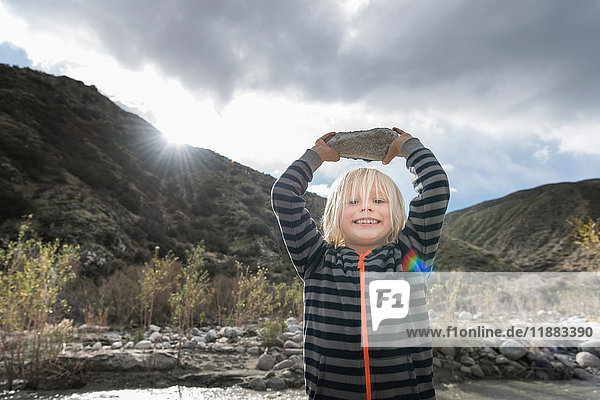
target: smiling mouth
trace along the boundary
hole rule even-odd
[[[356,224],[367,225],[373,224],[377,224],[381,222],[380,221],[375,219],[369,218],[363,218],[352,221]]]

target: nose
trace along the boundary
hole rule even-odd
[[[362,213],[363,211],[367,210],[372,212],[373,211],[372,208],[368,207],[370,208],[364,208],[364,206],[361,210]]]

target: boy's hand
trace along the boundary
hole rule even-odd
[[[399,137],[393,140],[389,148],[387,153],[382,162],[385,165],[392,161],[396,156],[402,157],[401,150],[402,146],[406,141],[412,137],[410,134],[405,132],[398,128],[394,127],[393,130],[399,134]]]
[[[325,143],[325,140],[335,135],[335,132],[331,132],[324,135],[317,140],[311,149],[318,153],[322,161],[331,161],[335,162],[340,160],[340,156],[339,156],[338,152]]]

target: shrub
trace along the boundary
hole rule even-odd
[[[282,321],[274,319],[268,319],[268,318],[259,322],[258,338],[262,343],[262,345],[266,347],[270,346],[281,345],[279,337],[283,332],[284,324]]]
[[[163,257],[159,257],[159,247],[155,247],[155,253],[149,265],[145,266],[139,298],[142,312],[141,319],[142,325],[149,328],[152,321],[153,314],[156,312],[162,316],[166,315],[169,308],[168,300],[170,296],[170,290],[174,273],[174,269],[178,260],[170,251]]]
[[[276,297],[276,291],[267,278],[267,269],[258,266],[256,273],[251,273],[248,266],[244,267],[238,263],[238,283],[237,290],[234,296],[236,300],[236,307],[233,315],[236,325],[246,322],[250,322],[261,318],[271,316],[275,310],[279,309],[280,303]]]
[[[175,285],[174,291],[171,293],[169,301],[171,306],[171,316],[173,320],[179,328],[180,332],[190,329],[193,325],[195,313],[201,320],[203,313],[199,308],[208,302],[207,296],[209,292],[208,281],[209,279],[208,272],[202,269],[204,265],[203,255],[204,249],[203,245],[199,245],[192,251],[186,252],[186,263],[183,267],[180,275]]]
[[[59,300],[59,295],[69,280],[73,277],[72,266],[76,261],[78,249],[67,245],[61,246],[58,240],[51,243],[45,243],[30,231],[29,225],[26,221],[20,228],[17,241],[9,242],[7,249],[0,249],[0,310],[0,351],[5,363],[5,374],[9,390],[15,377],[28,381],[37,378],[44,355],[42,351],[44,338],[43,332],[58,304],[65,306],[65,302]],[[34,332],[33,338],[28,340],[24,332]],[[26,357],[30,360],[30,368],[25,369]]]

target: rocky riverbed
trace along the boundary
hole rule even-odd
[[[66,345],[60,359],[60,368],[78,371],[74,374],[51,375],[37,382],[38,389],[62,389],[85,386],[86,390],[138,388],[164,388],[174,386],[227,387],[234,385],[258,391],[304,387],[302,355],[302,326],[295,318],[286,320],[285,332],[276,339],[276,345],[265,347],[259,339],[257,327],[252,325],[240,327],[221,326],[194,328],[184,337],[180,337],[168,328],[154,326],[136,341],[130,333],[111,330],[105,327],[80,326],[74,342]],[[590,342],[579,348],[538,348],[526,349],[508,341],[499,347],[462,347],[434,348],[434,377],[436,385],[492,379],[515,379],[531,381],[542,381],[576,379],[600,383],[600,343]]]

